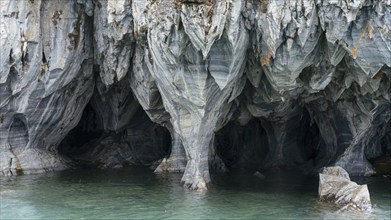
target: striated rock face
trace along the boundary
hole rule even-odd
[[[210,181],[209,170],[243,169],[256,170],[278,168],[296,168],[309,172],[317,172],[321,167],[336,164],[344,168],[352,175],[368,175],[375,172],[368,160],[391,152],[390,133],[391,101],[391,2],[387,0],[372,1],[272,0],[150,0],[142,1],[120,0],[19,1],[12,0],[1,3],[0,132],[1,166],[4,175],[28,170],[61,169],[75,162],[102,167],[120,167],[127,164],[150,165],[162,160],[155,172],[184,172],[182,183],[193,189],[205,189]],[[34,152],[32,158],[18,156],[27,150]],[[34,158],[52,158],[33,166]]]
[[[26,1],[1,1],[0,6],[1,27],[0,88],[0,146],[1,152],[0,161],[2,174],[40,172],[44,170],[61,169],[68,165],[56,153],[58,144],[79,121],[83,110],[92,95],[94,86],[94,78],[92,74],[93,61],[92,26],[92,5],[81,1]]]
[[[335,204],[344,206],[342,209],[352,208],[364,211],[370,211],[372,208],[370,197],[367,185],[359,185],[354,182],[350,180],[349,174],[342,168],[338,166],[334,167],[326,167],[319,175],[319,195],[321,200],[326,201],[333,201]]]
[[[222,121],[225,111],[230,108],[230,103],[239,93],[244,84],[242,78],[248,35],[244,28],[243,21],[239,15],[241,3],[218,2],[214,5],[194,4],[185,2],[181,5],[168,1],[159,1],[150,5],[148,16],[151,20],[148,26],[148,45],[153,64],[150,70],[152,75],[161,94],[164,106],[171,116],[170,121],[175,131],[179,136],[188,155],[188,161],[182,181],[192,189],[205,188],[210,179],[208,169],[208,161],[209,147],[213,137],[213,131]],[[226,22],[227,28],[226,32],[235,33],[232,35],[223,33]],[[167,11],[165,15],[161,16],[161,10]]]

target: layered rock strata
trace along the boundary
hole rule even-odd
[[[19,1],[1,1],[0,131],[1,167],[3,174],[26,173],[40,170],[65,168],[77,160],[103,167],[119,167],[125,164],[149,164],[164,159],[155,171],[184,171],[182,182],[192,189],[205,189],[210,181],[209,168],[220,170],[231,168],[258,170],[272,168],[296,168],[316,173],[323,166],[338,164],[352,175],[369,175],[375,172],[368,161],[391,152],[390,134],[391,102],[391,4],[389,0],[369,1],[261,0],[151,0],[145,1],[119,0]],[[79,123],[83,110],[85,115],[76,129],[64,140],[69,131]],[[28,151],[32,158],[18,156]],[[155,128],[159,130],[146,140]],[[66,141],[74,139],[81,142]]]
[[[94,84],[94,78],[92,74],[93,62],[93,42],[91,33],[93,29],[92,22],[92,4],[76,1],[1,1],[0,15],[1,19],[0,98],[0,131],[1,167],[2,173],[8,175],[18,173],[42,172],[48,170],[62,169],[67,166],[66,160],[62,159],[56,152],[59,144],[72,128],[78,124],[84,107],[88,103],[93,92]]]

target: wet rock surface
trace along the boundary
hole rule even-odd
[[[373,1],[356,0],[352,1],[225,0],[189,1],[166,0],[142,1],[121,0],[17,1],[1,1],[0,114],[0,145],[2,174],[9,175],[34,167],[36,171],[62,169],[81,162],[102,167],[120,167],[128,164],[149,165],[161,161],[155,172],[184,172],[182,180],[185,186],[194,189],[206,189],[210,179],[209,170],[244,169],[254,171],[267,169],[292,168],[315,174],[321,167],[336,164],[344,168],[351,175],[371,175],[375,171],[368,161],[390,153],[391,97],[391,2],[387,0]],[[31,153],[32,157],[20,156],[26,150],[39,153]]]
[[[350,208],[365,211],[370,211],[372,208],[370,197],[367,185],[360,185],[350,180],[349,174],[342,168],[338,166],[332,167],[325,167],[319,175],[319,196],[322,201],[329,201],[333,202],[338,205],[343,206],[341,209],[346,209]]]

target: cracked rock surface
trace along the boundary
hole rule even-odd
[[[370,175],[376,171],[368,161],[391,153],[390,133],[391,113],[391,1],[291,0],[146,0],[72,0],[66,1],[12,0],[0,2],[1,55],[0,60],[0,143],[2,175],[10,175],[60,169],[82,162],[101,167],[120,167],[126,165],[153,165],[157,172],[184,172],[182,180],[185,186],[194,189],[206,189],[211,179],[209,170],[243,169],[252,171],[280,168],[297,169],[316,174],[322,166],[339,165],[351,175]]]

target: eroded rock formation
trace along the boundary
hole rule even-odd
[[[92,22],[92,4],[86,4],[76,1],[22,1],[1,1],[0,15],[1,19],[0,98],[0,127],[1,169],[3,174],[41,172],[45,170],[60,169],[67,166],[65,161],[56,152],[59,144],[72,128],[78,124],[84,107],[89,101],[94,89],[94,78],[92,74],[93,62],[93,41],[91,33],[93,29]]]
[[[332,167],[325,167],[319,175],[319,196],[322,201],[326,201],[333,202],[338,205],[343,206],[341,209],[347,209],[351,208],[360,210],[365,211],[371,211],[372,207],[370,196],[367,185],[360,185],[350,180],[349,174],[342,168],[338,166]]]
[[[391,103],[391,2],[387,0],[372,1],[272,0],[154,0],[138,1],[126,0],[110,1],[106,0],[32,1],[1,1],[0,133],[1,167],[3,175],[64,168],[78,161],[103,167],[119,167],[129,164],[150,165],[163,159],[155,172],[170,171],[184,172],[182,183],[194,189],[205,189],[210,181],[209,169],[222,170],[233,168],[256,170],[272,168],[297,168],[314,173],[324,166],[338,163],[352,175],[367,175],[375,172],[367,160],[391,153],[390,133]]]

